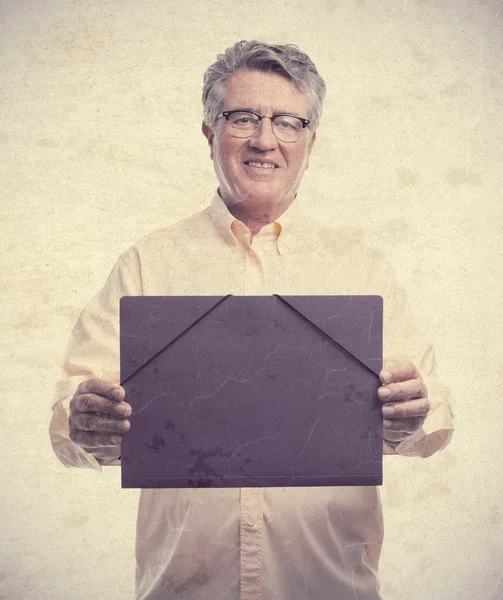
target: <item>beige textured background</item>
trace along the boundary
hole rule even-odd
[[[207,146],[200,131],[202,74],[218,53],[241,38],[297,44],[312,57],[328,84],[327,107],[301,193],[313,213],[339,223],[360,223],[373,243],[386,250],[409,294],[419,322],[435,340],[443,378],[453,391],[457,430],[452,444],[442,453],[427,460],[387,457],[383,493],[387,535],[381,563],[382,591],[386,600],[486,600],[503,598],[502,340],[501,301],[503,154],[503,5],[501,0],[303,1],[263,2],[141,0],[2,0],[1,7],[0,101],[2,300],[1,455],[0,597],[12,600],[68,600],[132,598],[134,580],[134,534],[137,491],[120,489],[119,469],[98,472],[65,470],[52,454],[47,433],[53,389],[64,344],[81,307],[100,286],[120,253],[147,232],[204,208],[216,186]]]

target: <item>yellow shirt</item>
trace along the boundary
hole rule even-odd
[[[453,428],[447,390],[436,377],[433,349],[421,343],[415,331],[403,290],[398,286],[389,264],[374,250],[365,246],[357,234],[330,229],[305,216],[296,201],[273,223],[262,228],[255,236],[231,215],[217,193],[208,208],[193,216],[145,237],[121,256],[101,291],[89,302],[77,321],[65,354],[64,376],[58,384],[50,433],[54,450],[64,465],[102,469],[99,461],[71,441],[68,435],[68,404],[78,383],[91,376],[119,381],[119,298],[128,295],[267,295],[275,293],[287,295],[326,294],[341,295],[374,294],[384,297],[384,355],[406,355],[419,367],[427,385],[432,409],[421,429],[393,450],[385,445],[385,452],[413,456],[428,456],[448,444]],[[142,489],[138,509],[136,552],[137,562],[137,600],[150,600],[273,600],[376,600],[380,599],[377,571],[383,536],[383,521],[378,488],[366,487],[199,489]]]

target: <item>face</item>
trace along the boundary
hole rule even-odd
[[[300,137],[295,143],[279,142],[273,134],[271,119],[263,119],[254,135],[248,138],[237,138],[230,135],[227,123],[222,116],[213,131],[203,124],[203,132],[208,140],[222,198],[228,206],[241,202],[250,209],[282,202],[287,205],[293,200],[305,170],[308,166],[308,160],[315,138],[308,127],[304,128]],[[307,94],[297,91],[288,79],[278,74],[255,71],[235,73],[227,82],[223,110],[248,109],[264,115],[288,113],[309,119],[310,100]],[[271,163],[275,168],[260,167],[256,163]]]

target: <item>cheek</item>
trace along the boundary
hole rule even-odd
[[[229,147],[225,145],[215,148],[215,158],[219,165],[222,170],[227,171],[232,170],[236,170],[238,166],[238,163],[236,155],[236,151]]]
[[[217,162],[219,170],[227,175],[232,177],[238,170],[238,165],[234,159],[230,156],[224,154],[218,157],[218,161]]]
[[[303,152],[299,153],[293,157],[292,156],[291,163],[290,163],[295,171],[298,172],[302,172],[302,171],[307,164],[307,153]]]

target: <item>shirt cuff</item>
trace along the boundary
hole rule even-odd
[[[102,471],[100,463],[97,459],[71,440],[69,436],[69,424],[68,420],[70,397],[60,401],[53,406],[53,413],[49,430],[52,447],[54,452],[65,467],[89,468],[100,471]]]

